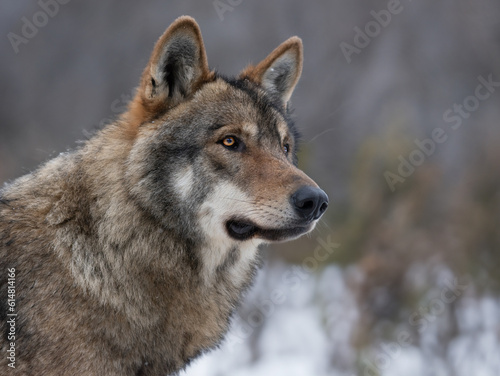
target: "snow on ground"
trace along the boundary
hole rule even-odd
[[[195,362],[185,372],[185,376],[205,376],[228,375],[234,376],[267,375],[303,376],[307,375],[324,376],[348,376],[348,371],[332,374],[332,357],[344,357],[352,362],[355,358],[349,344],[352,326],[358,320],[353,295],[346,286],[345,276],[346,272],[335,266],[329,266],[319,274],[309,273],[301,267],[279,264],[261,272],[243,307],[233,321],[232,329],[221,348],[210,353]],[[353,269],[350,274],[356,274]]]
[[[293,376],[423,376],[500,376],[500,299],[491,297],[476,298],[466,295],[457,301],[456,316],[458,334],[445,346],[442,342],[443,327],[448,331],[447,314],[442,314],[421,333],[420,341],[407,346],[393,349],[392,356],[379,359],[379,364],[369,363],[365,354],[373,349],[354,350],[350,340],[353,331],[358,323],[359,313],[352,288],[363,279],[359,270],[353,267],[346,269],[331,265],[316,273],[310,273],[302,268],[283,264],[273,264],[261,272],[256,283],[233,321],[232,328],[221,348],[211,352],[194,362],[182,375],[187,376],[248,376],[252,375]],[[382,343],[375,338],[373,343]]]

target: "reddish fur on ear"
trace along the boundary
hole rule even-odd
[[[199,57],[199,64],[204,73],[208,73],[209,69],[204,45],[201,32],[198,24],[191,16],[181,16],[174,21],[167,29],[159,39],[155,46],[148,65],[146,68],[145,73],[153,66],[157,64],[164,50],[165,45],[172,39],[172,36],[180,31],[184,33],[190,33],[195,37],[199,50],[198,49]]]
[[[125,114],[128,123],[136,126],[155,118],[180,102],[182,96],[186,98],[193,94],[203,83],[213,79],[214,73],[209,70],[204,44],[199,26],[193,18],[188,16],[180,16],[166,30],[156,43],[147,66],[144,70],[135,96],[129,107],[129,111]],[[165,80],[165,75],[169,73],[161,71],[169,68],[166,63],[169,58],[178,59],[178,63],[183,62],[182,57],[175,56],[176,53],[192,53],[193,63],[189,59],[185,59],[193,64],[180,72],[186,74],[185,82],[181,82],[187,87],[178,89],[181,92],[171,92],[172,87]],[[182,44],[186,44],[184,50]],[[172,51],[168,49],[173,46]]]
[[[279,66],[280,62],[284,63],[288,63],[289,72],[283,72],[288,74],[288,79],[283,91],[278,90],[282,97],[285,104],[288,101],[301,75],[303,62],[303,46],[302,41],[299,37],[295,36],[288,39],[271,52],[265,59],[255,66],[248,66],[241,72],[239,77],[248,79],[260,85],[266,86],[265,78],[273,67]],[[284,58],[288,56],[288,60],[286,62]],[[268,85],[272,85],[270,82]]]

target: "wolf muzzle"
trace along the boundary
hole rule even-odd
[[[319,188],[308,186],[302,186],[294,193],[292,195],[290,199],[292,207],[293,207],[297,215],[306,221],[310,221],[319,219],[327,209],[329,200],[325,192]]]
[[[296,218],[291,226],[280,228],[262,228],[252,221],[246,218],[240,216],[231,218],[226,224],[227,231],[230,237],[236,240],[247,240],[255,236],[270,241],[281,241],[296,237],[308,232],[312,229],[313,223],[319,219],[324,213],[328,206],[328,197],[324,191],[317,187],[305,185],[298,188],[289,198],[290,205]]]

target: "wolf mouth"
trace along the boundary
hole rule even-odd
[[[265,240],[272,241],[280,241],[299,236],[307,232],[311,229],[312,223],[310,222],[304,225],[286,228],[272,229],[267,229],[259,227],[250,221],[249,220],[233,219],[226,222],[226,228],[229,236],[236,240],[241,240],[239,241],[247,240],[253,237],[258,237]]]

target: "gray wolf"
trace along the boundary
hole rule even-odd
[[[0,289],[1,373],[10,367],[15,375],[174,375],[196,357],[218,345],[228,329],[231,316],[260,263],[259,254],[262,244],[290,240],[312,230],[328,205],[328,196],[296,164],[297,137],[287,104],[302,70],[302,42],[297,36],[288,39],[257,65],[246,68],[237,78],[227,78],[209,69],[200,30],[193,18],[184,16],[176,20],[158,40],[128,110],[115,122],[105,127],[75,151],[59,155],[33,172],[6,185],[0,192]]]

